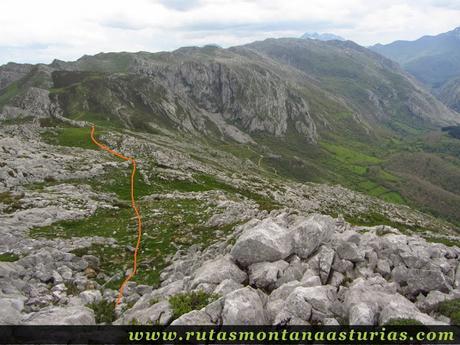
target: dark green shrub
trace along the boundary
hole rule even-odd
[[[413,319],[397,318],[393,318],[395,319],[390,319],[385,325],[396,326],[400,326],[419,325],[423,325],[420,321]]]
[[[19,256],[16,255],[12,253],[3,253],[5,254],[0,254],[0,262],[14,262],[18,260],[19,260]]]
[[[88,305],[89,308],[93,309],[93,310],[95,314],[96,323],[100,324],[102,323],[107,324],[111,324],[116,318],[114,302],[109,302],[105,300],[102,300],[102,301]]]
[[[460,298],[455,299],[442,302],[438,305],[437,310],[440,313],[450,318],[451,320],[451,324],[456,325],[460,325]]]
[[[169,298],[169,302],[173,311],[173,318],[176,319],[182,315],[194,310],[198,310],[204,307],[210,303],[218,299],[219,296],[215,294],[210,294],[203,291],[193,291],[195,292],[177,294]]]

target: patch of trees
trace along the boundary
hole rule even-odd
[[[447,126],[442,128],[442,131],[447,132],[450,136],[455,138],[460,139],[460,126]]]

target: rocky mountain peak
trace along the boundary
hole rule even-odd
[[[309,32],[305,33],[300,37],[303,39],[313,39],[323,41],[328,41],[332,40],[345,41],[345,39],[340,36],[334,34],[328,33],[316,33],[318,32],[308,33]]]

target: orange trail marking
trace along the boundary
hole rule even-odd
[[[126,278],[121,285],[116,303],[118,305],[121,301],[123,294],[124,289],[127,284],[133,277],[137,271],[137,262],[138,252],[140,248],[142,233],[142,221],[140,213],[138,208],[135,202],[135,180],[134,180],[137,168],[136,167],[136,162],[133,158],[125,156],[111,149],[105,145],[100,143],[95,139],[94,135],[95,129],[94,124],[91,128],[91,138],[92,142],[100,148],[123,160],[128,161],[132,164],[132,171],[130,181],[131,201],[131,205],[134,211],[135,216],[137,220],[137,241],[134,253],[133,262],[133,270]]]

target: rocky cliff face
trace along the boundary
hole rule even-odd
[[[137,69],[137,73],[150,75],[155,83],[163,85],[166,92],[170,94],[168,98],[172,99],[176,98],[187,99],[189,104],[195,103],[198,109],[207,113],[210,118],[219,117],[230,124],[234,124],[250,133],[261,131],[277,136],[285,136],[289,125],[294,124],[296,130],[310,140],[314,142],[317,138],[315,123],[309,112],[308,102],[290,83],[268,69],[257,65],[252,61],[235,55],[226,57],[227,61],[205,62],[190,60],[168,66],[142,66]],[[187,55],[185,51],[181,54]]]
[[[439,97],[441,101],[451,108],[457,111],[460,111],[460,78],[455,78],[450,80],[443,85],[439,92]]]
[[[22,64],[10,63],[0,67],[0,90],[1,90],[12,84],[14,82],[26,76],[32,70],[33,66],[29,64]]]
[[[63,94],[56,93],[53,98],[63,109],[64,113],[72,112],[68,102],[74,102],[73,106],[89,112],[106,113],[129,126],[139,126],[141,112],[146,123],[150,122],[156,126],[161,124],[187,132],[221,136],[244,142],[250,141],[249,136],[256,131],[282,137],[286,135],[288,127],[292,125],[298,133],[308,141],[316,141],[317,135],[314,121],[309,112],[308,103],[285,81],[268,70],[254,70],[251,65],[241,66],[228,65],[216,62],[199,62],[192,60],[177,64],[162,66],[151,64],[136,66],[136,75],[114,76],[98,81],[84,80],[82,84],[90,92],[97,87],[97,92],[85,95],[75,94],[73,89]],[[71,79],[67,72],[55,72],[55,80]]]

